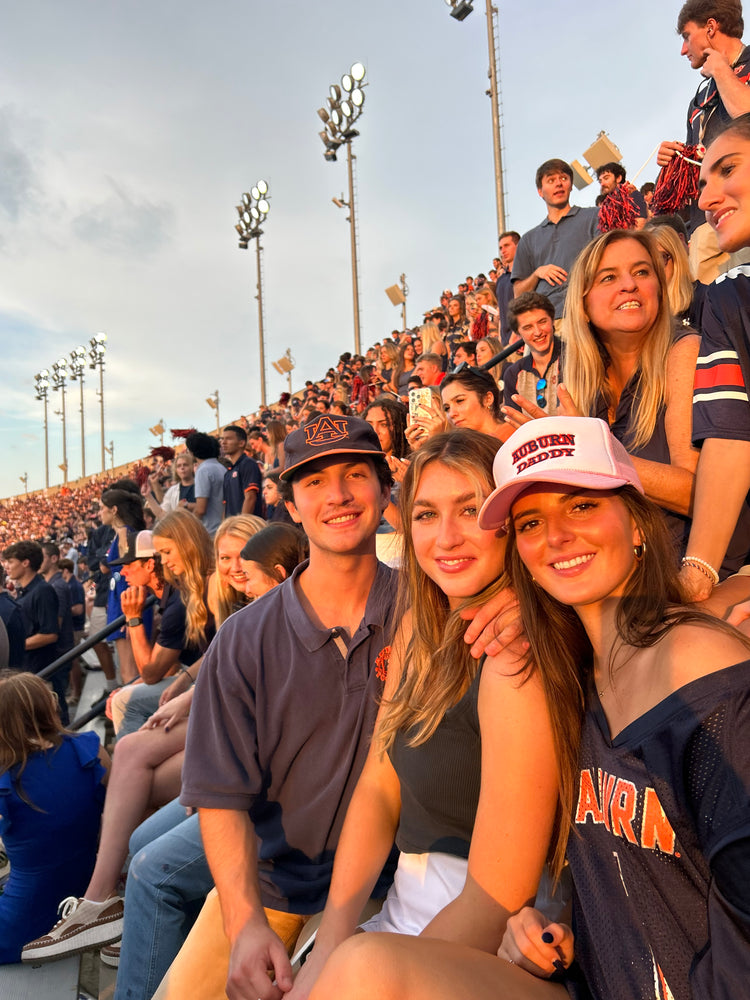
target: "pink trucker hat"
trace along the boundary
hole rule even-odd
[[[496,488],[483,504],[479,516],[479,525],[486,530],[504,527],[515,499],[530,486],[541,481],[596,490],[610,490],[629,484],[644,492],[640,479],[625,448],[612,434],[604,421],[596,418],[555,416],[531,420],[515,431],[499,450],[492,465]]]

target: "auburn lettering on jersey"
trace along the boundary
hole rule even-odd
[[[653,787],[639,788],[631,781],[598,769],[595,777],[592,768],[580,771],[578,800],[575,815],[575,824],[584,825],[589,822],[602,825],[615,836],[623,838],[648,850],[657,850],[677,857],[675,833]]]

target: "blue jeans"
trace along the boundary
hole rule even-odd
[[[124,927],[116,990],[114,1000],[150,1000],[185,940],[213,883],[203,849],[197,815],[186,817],[184,807],[175,799],[156,813],[137,828],[130,840],[131,861],[126,887]]]

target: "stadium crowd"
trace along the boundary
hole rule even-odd
[[[739,0],[687,0],[677,18],[683,53],[704,78],[689,109],[686,141],[661,143],[658,181],[635,190],[618,162],[600,166],[598,208],[572,205],[573,171],[561,158],[545,159],[533,179],[546,214],[529,232],[502,232],[490,267],[442,292],[418,329],[392,332],[359,356],[344,352],[319,380],[210,434],[187,428],[117,479],[99,477],[53,496],[18,497],[1,508],[0,677],[0,831],[11,866],[0,902],[0,962],[48,962],[95,948],[118,971],[115,1000],[421,998],[724,998],[745,996],[750,969],[749,837],[750,399],[750,183],[750,63]],[[44,683],[46,669],[85,635],[108,630],[94,648],[106,681],[115,747],[66,728],[85,667],[69,660]]]

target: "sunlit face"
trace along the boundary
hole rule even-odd
[[[553,321],[547,312],[542,309],[534,309],[520,314],[517,318],[518,324],[518,333],[525,344],[528,345],[533,354],[543,356],[551,352],[553,348],[554,328]]]
[[[485,495],[478,498],[470,478],[435,460],[425,468],[416,487],[412,509],[412,539],[416,560],[424,572],[448,598],[451,609],[457,607],[463,599],[476,595],[494,581],[502,571],[506,538],[480,529],[477,520],[479,508],[491,488],[488,483]]]
[[[617,185],[616,177],[611,170],[602,170],[598,177],[600,184],[601,193],[606,195],[612,192]]]
[[[750,244],[750,142],[733,132],[721,136],[713,142],[705,154],[700,173],[701,192],[698,206],[706,212],[706,219],[715,231],[719,247],[726,252],[733,252]]]
[[[490,305],[492,301],[492,297],[490,291],[485,286],[481,286],[475,293],[476,300],[479,305]]]
[[[175,578],[181,576],[185,571],[185,565],[180,555],[175,542],[171,539],[156,535],[152,538],[155,551],[161,556],[162,564]]]
[[[175,461],[175,470],[178,477],[181,481],[186,481],[192,479],[193,475],[193,466],[190,460],[183,456],[178,456]]]
[[[456,365],[463,363],[473,366],[475,362],[475,357],[468,353],[463,347],[459,347],[455,352],[454,359]]]
[[[151,579],[153,563],[150,559],[137,559],[130,563],[123,565],[120,569],[121,574],[126,580],[130,586],[148,586]]]
[[[416,355],[421,355],[423,351],[423,346],[421,337],[415,337],[413,343],[413,347]]]
[[[564,208],[568,204],[572,188],[572,180],[565,173],[557,172],[543,176],[538,192],[539,195],[549,207],[558,208]]]
[[[467,317],[471,320],[475,319],[479,311],[479,307],[476,299],[474,295],[469,298],[468,296],[465,302],[465,306]]]
[[[99,514],[99,518],[103,525],[112,525],[116,512],[116,508],[112,508],[108,507],[102,503],[100,503]]]
[[[351,456],[343,456],[339,459],[323,458],[305,465],[301,475],[294,479],[292,486],[294,499],[288,508],[293,519],[302,526],[309,539],[311,550],[333,555],[369,554],[374,548],[374,537],[384,509],[389,500],[389,489],[381,486],[374,467],[365,459],[355,459]]]
[[[495,423],[491,413],[492,401],[492,393],[488,392],[483,398],[476,392],[469,389],[457,382],[453,382],[441,390],[444,409],[452,425],[458,427],[486,431],[488,426]]]
[[[240,537],[230,534],[223,534],[217,543],[216,569],[222,579],[240,593],[245,592],[245,575],[241,565],[240,553],[247,541],[247,537]]]
[[[267,505],[274,506],[279,503],[281,498],[278,489],[277,485],[272,479],[265,479],[263,482],[263,497]]]
[[[15,582],[23,578],[30,569],[28,560],[21,561],[17,558],[13,557],[3,561],[3,563],[8,579]]]
[[[451,319],[456,320],[460,319],[461,313],[461,306],[459,302],[455,299],[451,299],[448,303],[447,307],[449,315]]]
[[[234,431],[224,431],[220,438],[221,451],[223,455],[231,456],[240,452],[244,449],[245,443]]]
[[[384,410],[380,407],[373,407],[368,412],[365,418],[366,422],[374,429],[378,437],[381,449],[388,454],[393,450],[393,444],[390,426]]]
[[[707,24],[701,27],[694,21],[688,21],[685,25],[681,34],[682,42],[681,55],[687,57],[692,69],[699,69],[706,60],[706,50],[712,47]]]
[[[591,323],[601,335],[627,334],[643,337],[650,331],[658,316],[660,287],[658,278],[648,252],[642,244],[633,239],[624,239],[611,244],[606,249],[602,257],[591,288],[584,300],[585,311]]]
[[[406,362],[414,361],[415,355],[415,349],[413,344],[409,343],[404,347],[403,357]]]
[[[499,249],[503,265],[508,269],[512,268],[517,248],[517,244],[513,237],[507,236],[499,239]]]
[[[254,599],[261,596],[278,585],[279,581],[270,576],[265,572],[260,564],[254,561],[242,559],[241,564],[245,579],[244,591],[247,597]]]
[[[390,360],[388,352],[386,348],[382,346],[380,353],[380,361],[382,366],[387,368],[389,366]]]
[[[609,598],[620,598],[635,565],[634,546],[641,544],[641,537],[622,499],[614,492],[602,492],[541,483],[529,488],[513,504],[511,515],[519,556],[537,585],[561,603],[578,608],[598,604]]]
[[[479,366],[488,362],[489,362],[495,353],[490,344],[483,340],[481,340],[476,343],[476,361]]]

